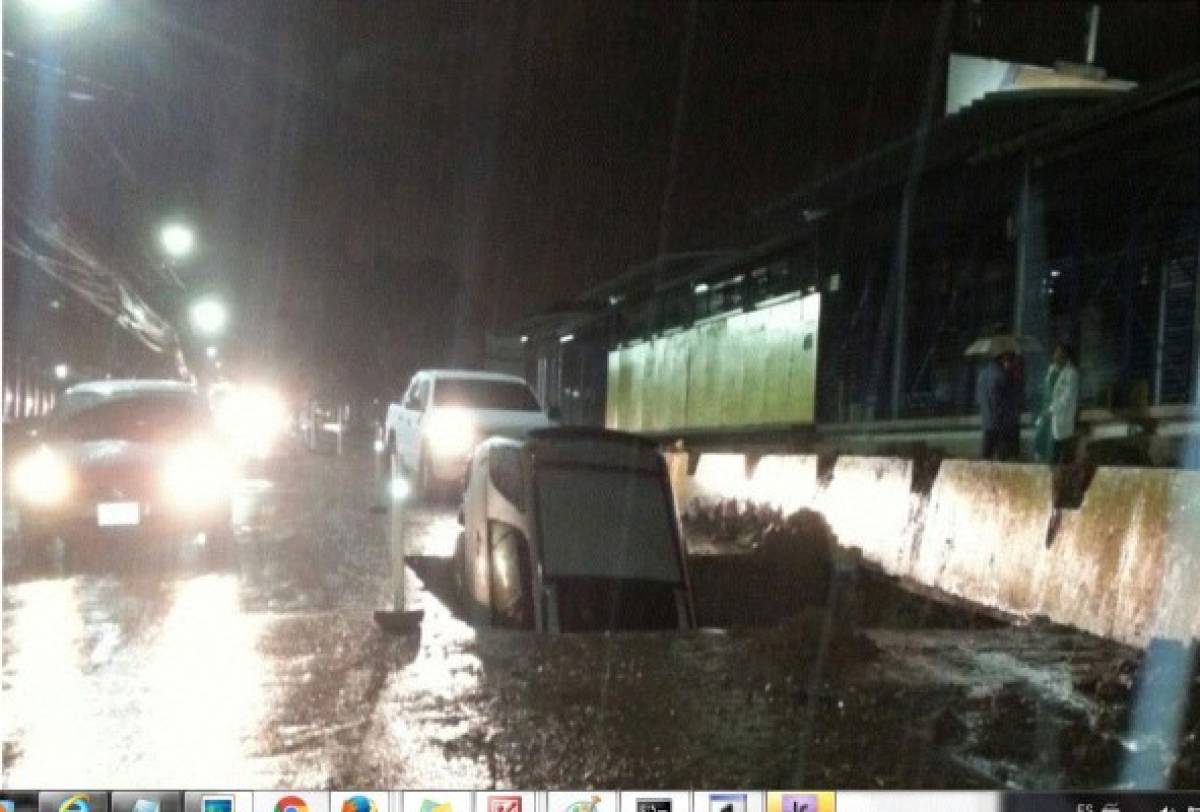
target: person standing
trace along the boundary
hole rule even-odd
[[[1055,348],[1051,366],[1047,375],[1050,398],[1045,415],[1050,427],[1052,446],[1050,462],[1060,464],[1074,462],[1076,422],[1078,407],[1080,380],[1078,369],[1073,362],[1071,350],[1065,343],[1059,342]],[[1048,382],[1053,375],[1053,383]]]
[[[1044,379],[1036,424],[1034,442],[1034,453],[1037,462],[1048,463],[1052,462],[1054,453],[1054,442],[1051,424],[1051,407],[1055,386],[1062,369],[1060,365],[1052,361],[1049,365]]]
[[[1014,355],[1011,351],[996,355],[981,371],[976,385],[976,400],[979,407],[983,432],[981,454],[984,460],[1007,461],[1019,458],[1019,428],[1021,396],[1017,389],[1019,385],[1014,374]]]

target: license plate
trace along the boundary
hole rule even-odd
[[[97,504],[97,525],[103,527],[116,526],[137,526],[140,521],[140,511],[138,502],[113,502]]]

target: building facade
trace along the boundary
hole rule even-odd
[[[1061,340],[1075,351],[1082,377],[1081,407],[1096,436],[1144,431],[1191,434],[1200,397],[1200,299],[1197,295],[1197,265],[1200,258],[1200,70],[1190,70],[1155,85],[1125,91],[1064,89],[989,94],[928,129],[880,150],[759,212],[763,241],[736,254],[666,266],[651,263],[581,296],[566,326],[546,317],[527,323],[530,379],[579,422],[664,432],[798,423],[832,437],[905,431],[913,437],[958,426],[969,436],[977,362],[963,351],[978,336],[1010,332],[1032,337],[1044,350],[1026,354],[1026,409],[1036,411],[1050,348]],[[697,345],[670,338],[737,315],[778,312],[758,318],[796,332],[799,316],[782,314],[795,297],[816,297],[819,313],[811,420],[795,409],[763,407],[785,389],[769,332],[726,331],[711,359],[696,361]],[[689,399],[720,399],[720,407],[705,415],[668,406],[669,419],[626,417],[654,402]],[[1151,455],[1168,464],[1184,464],[1187,450],[1169,442]]]

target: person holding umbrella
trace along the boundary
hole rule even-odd
[[[1027,337],[1007,334],[979,338],[967,348],[965,355],[988,357],[988,361],[980,371],[976,382],[975,399],[979,407],[983,432],[981,451],[981,457],[986,460],[1003,461],[1017,460],[1020,455],[1020,417],[1023,405],[1024,387],[1020,356],[1024,350],[1038,348],[1037,342]]]
[[[1014,370],[1016,353],[1007,351],[992,356],[980,372],[976,388],[976,400],[979,407],[983,432],[982,436],[981,457],[986,460],[1011,461],[1020,457],[1020,431],[1019,427],[1021,398]]]

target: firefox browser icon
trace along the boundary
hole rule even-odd
[[[364,795],[353,795],[344,800],[341,807],[341,812],[379,812],[378,806],[374,800]]]

